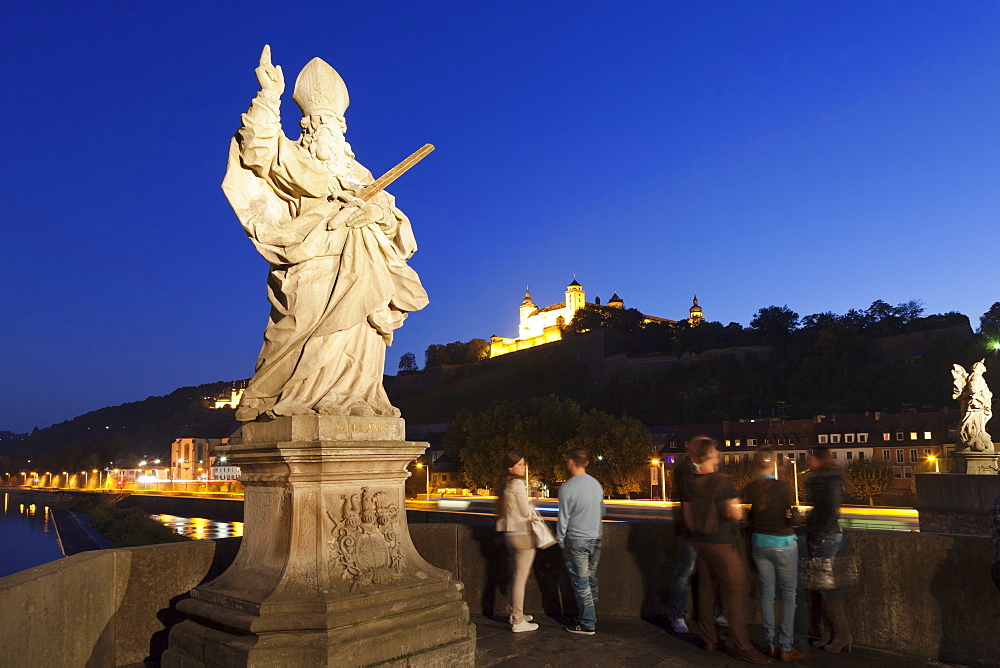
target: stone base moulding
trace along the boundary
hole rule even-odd
[[[241,467],[245,496],[245,536],[233,565],[217,579],[196,588],[176,607],[189,618],[172,629],[162,666],[235,666],[262,665],[359,666],[382,663],[406,656],[431,658],[435,649],[447,653],[449,665],[474,665],[475,634],[460,585],[448,572],[427,564],[414,549],[407,527],[403,486],[409,465],[428,445],[403,440],[404,424],[399,418],[304,415],[244,424],[240,438],[229,448],[229,459]]]
[[[998,455],[996,452],[990,453],[968,452],[955,452],[953,456],[955,464],[955,473],[961,473],[973,475],[997,475],[998,471],[994,467],[998,467]]]

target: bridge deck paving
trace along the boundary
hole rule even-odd
[[[537,631],[513,634],[507,621],[483,616],[473,616],[472,620],[477,626],[477,666],[485,668],[543,668],[564,666],[606,668],[661,668],[685,666],[746,666],[751,665],[735,657],[720,653],[702,651],[697,634],[675,634],[653,623],[641,619],[616,617],[599,619],[597,635],[591,636],[571,634],[564,630],[559,620],[538,615],[535,620],[541,626]],[[855,647],[851,653],[832,654],[819,649],[812,649],[807,659],[788,665],[828,667],[833,668],[864,666],[877,666],[881,668],[911,668],[915,666],[944,666],[948,664],[899,655],[872,649]],[[785,665],[775,659],[771,665]],[[758,627],[756,637],[761,634]]]

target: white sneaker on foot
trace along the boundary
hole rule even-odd
[[[533,631],[539,628],[538,624],[527,621],[523,621],[512,625],[512,630],[514,633],[525,632]]]
[[[715,618],[715,624],[721,627],[728,627],[729,623],[725,616],[722,613]]]
[[[522,619],[524,621],[529,622],[533,621],[533,617],[534,616],[525,614]],[[510,617],[509,615],[509,623],[514,624],[514,618],[512,614]]]
[[[684,618],[678,618],[672,622],[671,626],[673,631],[677,633],[684,633],[686,634],[690,632],[688,627]]]

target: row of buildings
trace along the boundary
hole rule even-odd
[[[934,412],[889,413],[877,412],[818,415],[808,419],[760,418],[685,425],[650,427],[657,448],[650,458],[660,458],[669,466],[685,453],[686,443],[696,436],[705,435],[718,440],[724,464],[753,458],[762,447],[775,450],[780,463],[794,460],[800,471],[806,468],[805,461],[810,447],[822,445],[830,448],[836,460],[844,467],[854,459],[879,458],[891,466],[895,476],[894,487],[908,488],[916,471],[932,468],[935,462],[949,457],[956,447],[960,415],[956,408]],[[445,488],[459,494],[463,485],[457,462],[442,453],[441,442],[447,424],[408,425],[408,438],[431,441],[432,446],[427,455],[428,468],[414,471],[414,476],[421,478],[415,486],[432,490]]]
[[[896,487],[907,487],[921,464],[931,464],[950,455],[956,448],[960,416],[958,409],[947,409],[942,411],[890,413],[876,412],[817,415],[809,419],[768,418],[651,428],[662,455],[669,463],[685,452],[685,442],[696,436],[703,435],[718,439],[724,463],[752,457],[762,446],[774,449],[780,462],[795,459],[797,464],[804,464],[809,448],[820,445],[829,447],[837,461],[845,465],[853,459],[880,458],[892,467]]]

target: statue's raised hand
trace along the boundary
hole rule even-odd
[[[278,99],[284,91],[284,79],[282,70],[280,66],[274,66],[271,61],[271,54],[269,45],[265,45],[261,54],[259,64],[255,71],[262,92],[265,96]]]

